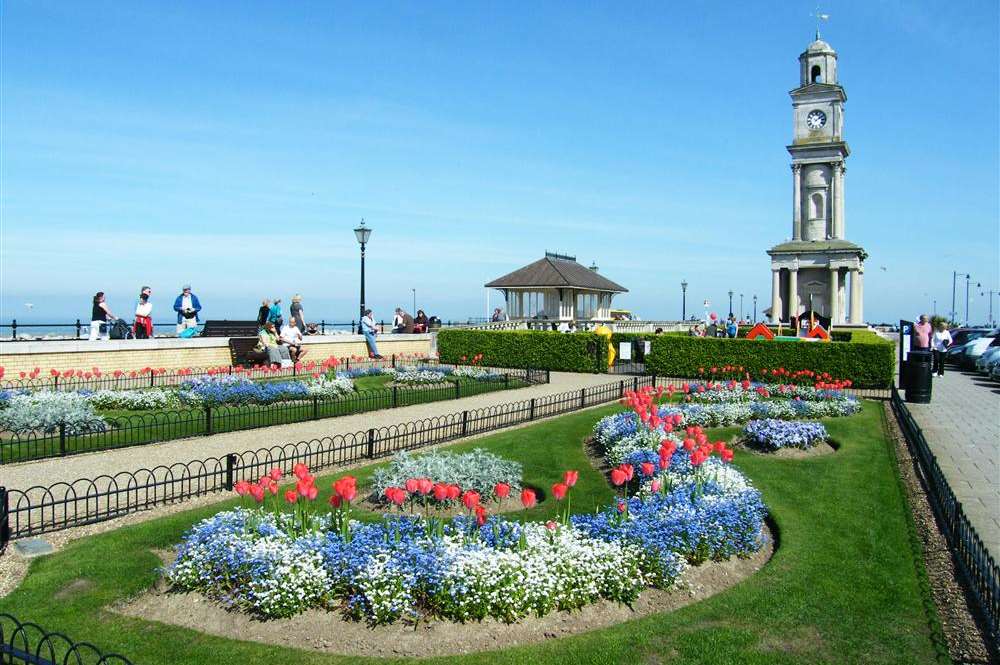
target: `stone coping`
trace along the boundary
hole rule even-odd
[[[129,351],[146,351],[228,347],[230,337],[197,337],[185,339],[172,338],[163,338],[122,340],[64,340],[12,342],[0,343],[0,355],[18,355],[68,353],[78,352],[83,353]],[[303,341],[305,346],[320,344],[329,344],[364,343],[365,339],[362,335],[354,334],[306,335]],[[378,342],[415,341],[431,341],[433,333],[409,334],[399,334],[385,333],[377,336]]]

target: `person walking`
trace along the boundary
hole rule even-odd
[[[105,296],[104,292],[97,292],[93,298],[92,312],[89,336],[89,341],[95,341],[101,338],[105,340],[109,339],[110,335],[108,321],[116,318],[110,310],[105,300]]]
[[[200,302],[196,295],[192,293],[192,289],[190,285],[183,285],[181,294],[175,299],[173,307],[174,311],[177,312],[177,334],[181,335],[186,329],[197,328],[199,321],[199,313],[201,309]]]
[[[145,285],[141,290],[135,313],[135,320],[133,328],[133,333],[136,339],[144,339],[153,337],[153,325],[151,314],[153,306],[150,302],[151,292],[151,288]]]
[[[923,349],[925,350],[930,348],[931,336],[933,332],[933,328],[928,319],[926,314],[920,316],[918,323],[914,325],[913,344],[913,349]]]
[[[302,297],[299,293],[292,297],[292,301],[290,307],[290,323],[298,329],[300,333],[304,335],[307,329],[302,306]]]
[[[257,324],[259,329],[264,327],[268,320],[270,309],[270,300],[266,298],[262,300],[262,304],[258,311]]]
[[[267,322],[272,324],[277,332],[283,326],[283,317],[280,306],[281,302],[281,298],[274,298],[271,303],[268,315]]]
[[[378,332],[372,313],[372,309],[366,309],[364,315],[361,320],[361,329],[367,344],[370,358],[381,359],[382,357],[378,351],[375,338]]]
[[[939,321],[937,328],[932,337],[932,348],[933,360],[932,375],[935,374],[941,378],[944,374],[944,368],[947,349],[950,347],[953,341],[945,321]]]

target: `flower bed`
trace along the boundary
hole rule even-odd
[[[440,492],[440,487],[452,486],[477,492],[484,500],[501,499],[511,492],[517,493],[521,491],[522,468],[519,463],[507,460],[480,449],[476,449],[468,453],[458,454],[443,452],[432,452],[424,455],[414,456],[404,451],[397,454],[388,467],[376,469],[372,478],[372,498],[379,502],[391,502],[385,491],[390,488],[403,488],[410,497],[426,502],[441,502],[454,501],[459,497]],[[497,496],[497,486],[506,487],[500,491],[503,497]]]
[[[155,388],[142,390],[117,390],[79,391],[94,408],[106,410],[145,410],[175,408],[182,404],[177,392],[173,390]]]
[[[502,373],[493,371],[480,367],[463,365],[454,367],[451,373],[451,376],[467,378],[480,381],[491,381],[502,380],[504,376]]]
[[[809,449],[820,443],[827,441],[828,435],[825,427],[819,422],[799,422],[770,419],[763,420],[751,420],[744,429],[744,433],[748,440],[764,450],[774,451],[786,448]]]
[[[377,624],[429,615],[460,621],[490,617],[509,622],[528,616],[578,608],[605,598],[630,604],[645,587],[670,588],[689,563],[752,554],[762,546],[765,510],[759,493],[744,479],[740,486],[709,482],[627,496],[594,515],[569,515],[569,498],[577,476],[570,470],[552,488],[552,496],[567,503],[561,520],[526,524],[491,515],[469,489],[461,497],[470,514],[445,521],[435,518],[387,516],[373,524],[350,520],[350,505],[357,493],[356,481],[348,476],[333,483],[332,513],[318,514],[311,504],[316,495],[315,479],[299,464],[295,489],[285,492],[284,501],[292,507],[292,514],[277,512],[279,469],[254,484],[238,483],[237,492],[253,498],[260,506],[223,512],[201,522],[187,534],[165,576],[175,589],[200,592],[229,607],[265,618],[290,616],[310,608],[342,609],[348,616]],[[524,506],[534,505],[534,492],[522,490]]]
[[[452,375],[452,369],[449,367],[444,367],[434,366],[433,368],[421,367],[401,367],[389,371],[393,377],[393,383],[400,385],[411,386],[441,384],[446,381],[448,376]]]
[[[20,434],[35,432],[42,432],[48,434],[57,433],[63,425],[67,434],[75,434],[105,431],[108,427],[107,422],[97,414],[85,396],[70,392],[65,393],[59,392],[41,391],[36,393],[14,394],[7,399],[0,401],[0,430]]]
[[[332,398],[347,394],[354,391],[353,381],[345,377],[320,377],[313,381],[255,382],[245,377],[233,375],[222,375],[196,379],[182,383],[178,392],[181,403],[193,405],[227,405],[268,404],[283,401],[307,399],[313,397]]]

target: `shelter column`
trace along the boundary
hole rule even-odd
[[[772,265],[772,289],[771,322],[775,324],[780,323],[782,311],[780,285],[780,268]]]
[[[830,275],[828,315],[830,319],[831,326],[837,322],[837,304],[839,289],[839,268],[831,266],[829,271]]]
[[[791,317],[798,315],[798,309],[797,276],[798,268],[797,263],[793,267],[789,269],[788,292],[788,305],[789,321],[791,321]]]
[[[832,236],[837,239],[842,239],[845,237],[844,206],[844,175],[846,168],[843,162],[833,164],[833,179],[834,189],[833,212],[833,229]]]
[[[801,228],[801,214],[802,210],[801,201],[801,165],[792,163],[791,167],[793,175],[793,240],[797,241],[801,239],[802,235]]]
[[[860,311],[860,295],[859,272],[857,268],[850,268],[850,324],[856,324],[861,322]]]

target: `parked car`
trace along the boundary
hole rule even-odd
[[[984,328],[958,328],[951,331],[953,341],[946,354],[946,362],[958,364],[961,364],[960,359],[964,353],[966,344],[983,336],[990,332],[990,329]]]
[[[1000,333],[1000,329],[994,329],[988,333],[973,340],[965,345],[965,350],[961,356],[960,363],[962,368],[971,370],[976,368],[976,362],[991,345],[995,343]]]
[[[991,371],[991,377],[995,382],[1000,382],[1000,363],[996,363],[998,364],[994,365]]]
[[[976,369],[978,373],[989,376],[991,372],[993,365],[1000,362],[1000,336],[998,336],[976,362]]]

